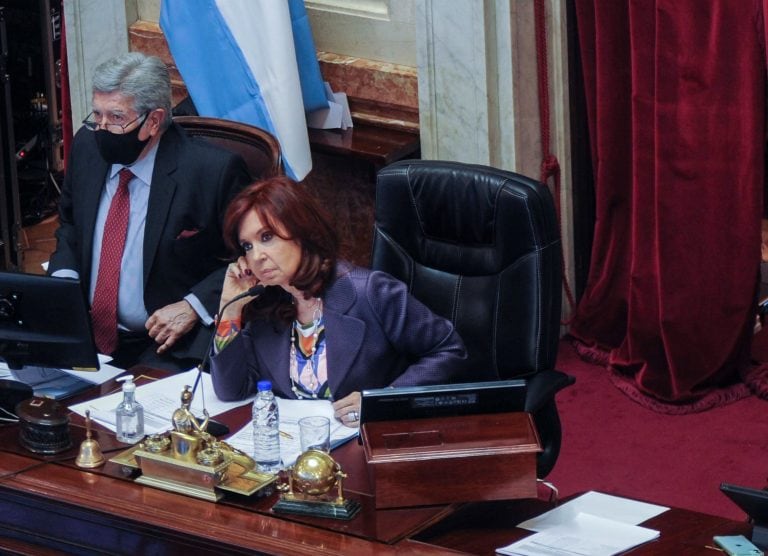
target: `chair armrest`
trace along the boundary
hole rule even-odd
[[[552,401],[557,392],[575,383],[575,377],[553,369],[540,371],[527,379],[527,389],[525,407],[525,411],[534,414],[544,407],[548,403]]]
[[[560,418],[558,412],[555,397],[558,391],[575,383],[575,378],[560,371],[554,370],[543,370],[526,379],[527,387],[525,410],[532,415],[541,441],[542,449],[537,458],[537,478],[542,479],[548,475],[554,466],[559,454],[562,435]]]

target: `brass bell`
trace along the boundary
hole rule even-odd
[[[81,444],[79,452],[75,462],[78,467],[85,468],[95,468],[105,464],[105,459],[103,455],[98,441],[92,439],[90,411],[86,410],[85,414],[86,428],[86,438]]]

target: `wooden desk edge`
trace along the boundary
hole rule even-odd
[[[154,529],[160,537],[163,531],[172,532],[174,536],[191,540],[199,539],[207,545],[220,547],[222,551],[240,552],[244,549],[291,554],[393,554],[399,551],[398,546],[411,544],[408,538],[392,546],[287,520],[282,517],[272,516],[168,493],[115,478],[57,465],[51,462],[0,482],[0,491],[14,492],[27,498],[34,497],[64,506],[68,505],[91,514],[125,520],[125,529]],[[430,553],[442,553],[437,547],[430,547]],[[37,461],[30,458],[30,465]]]

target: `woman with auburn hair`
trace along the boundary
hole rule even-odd
[[[258,380],[271,380],[276,395],[288,398],[331,399],[337,418],[348,426],[359,426],[360,392],[364,389],[391,386],[414,386],[449,382],[460,375],[467,353],[451,322],[436,315],[408,293],[406,285],[385,273],[356,267],[337,258],[339,242],[327,213],[303,186],[284,176],[253,183],[229,203],[224,222],[225,241],[237,258],[227,269],[221,297],[219,319],[211,362],[211,374],[216,395],[223,400],[243,399],[255,393]],[[244,298],[225,305],[257,284],[266,287],[256,299]]]

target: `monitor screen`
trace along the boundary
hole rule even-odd
[[[721,483],[720,487],[721,491],[725,494],[745,512],[756,523],[764,526],[768,524],[768,491],[726,483]]]
[[[89,312],[84,293],[78,280],[11,272],[0,272],[0,358],[12,369],[19,369],[25,366],[36,366],[88,370],[97,370],[99,366],[97,351],[94,343]]]
[[[476,414],[524,411],[526,395],[526,384],[524,380],[503,380],[497,381],[411,387],[400,387],[363,390],[362,394],[360,422],[382,421]]]

